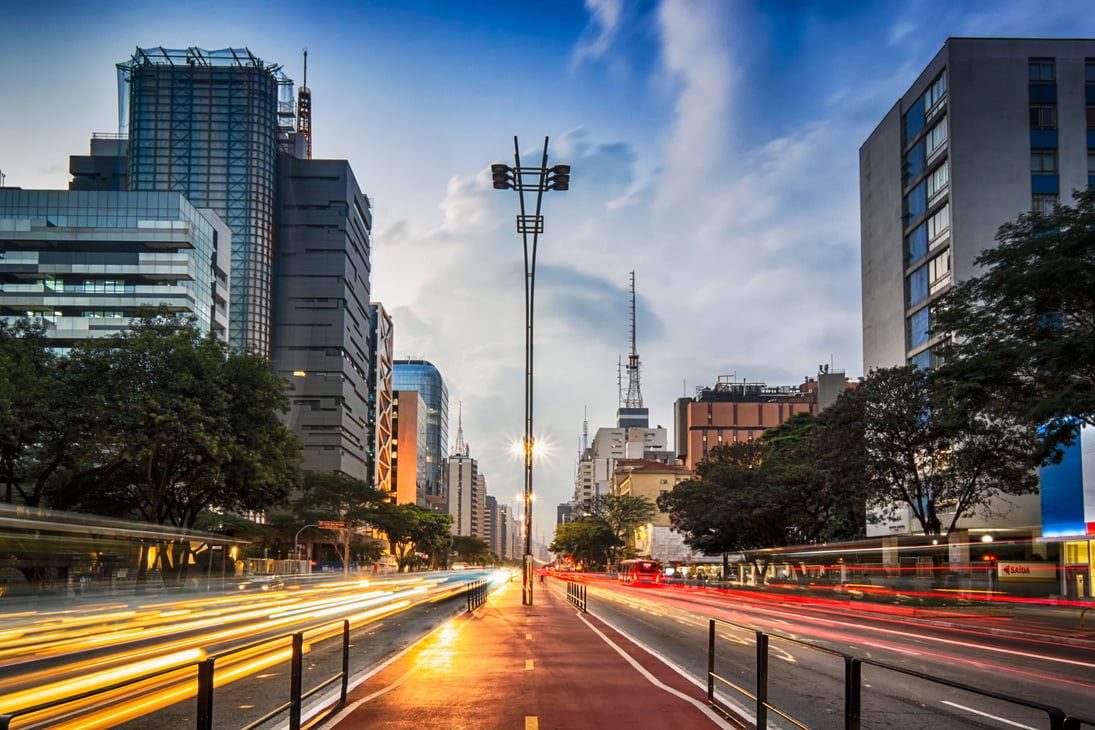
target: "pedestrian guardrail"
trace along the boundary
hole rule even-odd
[[[208,657],[202,660],[178,665],[121,681],[108,686],[9,712],[0,716],[0,730],[9,730],[11,723],[16,718],[41,712],[119,690],[154,678],[183,672],[197,667],[197,700],[195,730],[212,730],[215,686],[215,669],[217,661],[245,652],[253,652],[263,646],[290,641],[290,700],[257,720],[245,726],[240,730],[253,730],[288,712],[288,730],[300,730],[303,701],[341,679],[340,701],[328,714],[345,703],[348,688],[349,670],[350,622],[346,619],[311,629],[267,638]],[[321,636],[341,623],[341,671],[307,690],[303,689],[304,634]]]
[[[567,582],[567,598],[570,603],[576,607],[579,611],[586,612],[586,602],[587,588],[585,584],[574,582]]]
[[[810,730],[810,726],[792,717],[769,702],[769,641],[773,639],[839,658],[843,661],[844,730],[861,730],[863,689],[862,668],[868,666],[914,678],[938,685],[1030,709],[1046,715],[1050,730],[1080,730],[1087,727],[1095,728],[1095,721],[1068,715],[1059,708],[971,686],[872,660],[860,658],[777,634],[771,634],[712,617],[709,621],[707,684],[707,699],[709,704],[729,716],[736,714],[729,705],[719,699],[716,687],[729,687],[752,702],[755,709],[755,728],[768,728],[768,714],[773,713],[798,728]],[[755,643],[755,672],[756,686],[752,692],[716,672],[717,628],[720,624],[753,635]]]
[[[480,607],[485,603],[489,593],[489,587],[487,579],[481,579],[468,584],[467,593],[467,611],[470,612],[475,610]]]

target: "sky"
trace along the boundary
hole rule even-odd
[[[372,300],[382,302],[394,319],[396,357],[428,359],[442,372],[450,395],[450,444],[455,441],[459,413],[466,441],[499,504],[516,504],[524,482],[521,458],[512,451],[524,429],[524,252],[516,229],[517,193],[490,188],[489,164],[512,163],[516,135],[524,164],[538,164],[547,137],[549,164],[572,165],[571,189],[544,195],[545,228],[537,250],[535,302],[535,437],[546,453],[535,461],[534,538],[550,542],[557,504],[570,500],[583,428],[613,427],[620,400],[620,364],[630,352],[630,276],[634,271],[641,391],[653,425],[673,429],[673,401],[723,377],[795,386],[825,366],[862,376],[857,149],[950,36],[1095,37],[1090,0],[829,0],[541,0],[240,1],[48,0],[40,3],[6,3],[0,31],[0,170],[8,187],[66,189],[68,155],[86,154],[91,133],[118,131],[116,66],[140,47],[247,48],[300,84],[305,47],[313,108],[313,157],[347,159],[374,207]]]

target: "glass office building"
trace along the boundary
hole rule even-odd
[[[245,49],[204,50],[195,48],[179,50],[158,48],[138,48],[130,60],[117,65],[125,86],[121,101],[129,104],[123,115],[128,127],[128,184],[130,191],[181,191],[196,207],[214,209],[232,230],[230,343],[240,349],[248,349],[270,358],[276,173],[279,124],[292,118],[291,100],[286,109],[278,94],[292,96],[291,83],[280,71],[280,66],[263,62]]]
[[[442,464],[447,448],[448,408],[448,397],[447,388],[439,371],[432,363],[424,360],[396,360],[393,367],[392,386],[394,391],[416,390],[426,403],[427,417],[426,442],[423,448],[426,458],[426,497],[443,498]]]
[[[227,334],[228,256],[231,235],[225,223],[211,210],[197,211],[181,193],[72,191],[0,189],[0,318],[28,316],[45,320],[49,334],[61,348],[81,339],[111,335],[128,328],[141,307],[165,306],[172,311],[194,314],[201,330],[223,337]]]

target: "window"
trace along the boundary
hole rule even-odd
[[[929,307],[924,307],[909,317],[909,349],[915,349],[927,343],[929,339],[930,320]]]
[[[1031,58],[1028,65],[1029,71],[1029,81],[1034,82],[1051,82],[1055,81],[1055,62],[1053,58]]]
[[[919,176],[924,170],[926,165],[925,142],[923,139],[910,149],[906,155],[905,166],[906,173],[905,180],[905,184],[909,184]]]
[[[1048,214],[1052,213],[1059,200],[1058,194],[1046,193],[1037,193],[1032,196],[1032,211],[1041,214]]]
[[[908,306],[911,307],[916,305],[926,299],[929,293],[928,270],[927,264],[915,270],[908,278]]]
[[[1095,130],[1095,105],[1091,105],[1089,104],[1086,108],[1086,125],[1088,130]]]
[[[951,258],[950,249],[947,249],[941,254],[932,259],[928,264],[929,270],[929,293],[934,294],[942,289],[951,283]]]
[[[948,123],[945,115],[928,133],[926,137],[926,148],[928,159],[941,150],[947,139]]]
[[[942,236],[948,232],[950,223],[949,212],[949,202],[930,217],[927,223],[927,229],[928,239],[931,243],[932,248],[942,243]]]
[[[1088,175],[1095,175],[1095,151],[1089,149],[1088,154]]]
[[[1057,110],[1056,105],[1048,104],[1032,104],[1030,107],[1030,121],[1031,129],[1040,130],[1053,130],[1057,128]]]
[[[946,76],[944,72],[936,79],[928,89],[924,96],[924,106],[927,111],[925,117],[926,120],[930,120],[936,116],[942,109],[942,102],[946,93]]]
[[[910,222],[915,220],[924,214],[927,206],[926,183],[927,182],[923,181],[910,191],[906,199],[906,206],[907,220]]]
[[[942,164],[932,171],[927,180],[927,193],[930,205],[946,188],[949,181],[949,163],[945,159]]]
[[[1032,149],[1031,154],[1031,170],[1033,174],[1057,174],[1057,151],[1054,149]]]
[[[928,247],[927,224],[923,223],[909,234],[907,241],[907,265],[911,265],[927,254]]]

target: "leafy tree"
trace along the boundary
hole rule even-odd
[[[910,366],[875,370],[866,377],[851,397],[860,401],[863,410],[868,504],[885,516],[892,516],[900,504],[909,507],[926,535],[946,535],[962,517],[991,507],[993,500],[1000,495],[1018,495],[1037,492],[1038,477],[1033,470],[1034,428],[986,416],[940,392],[933,392],[928,373]]]
[[[0,382],[0,468],[4,481],[4,502],[12,503],[17,491],[22,502],[31,506],[39,506],[40,492],[32,487],[37,483],[27,471],[28,453],[44,441],[50,418],[57,412],[56,391],[56,360],[49,348],[44,324],[23,318],[10,323],[6,320],[0,320]],[[32,488],[25,487],[30,480]]]
[[[1052,213],[1025,213],[998,229],[995,247],[984,250],[974,262],[986,272],[957,285],[942,300],[936,311],[932,332],[952,335],[952,340],[943,350],[944,361],[937,373],[938,381],[959,399],[968,401],[976,407],[1043,428],[1043,458],[1059,458],[1059,447],[1074,442],[1081,424],[1095,426],[1095,191],[1074,192],[1075,206],[1058,205]]]
[[[631,545],[636,528],[651,521],[656,513],[656,508],[649,498],[642,496],[609,494],[585,500],[579,507],[580,513],[600,519],[610,530],[621,546]],[[611,546],[609,558],[615,558],[616,546]]]
[[[452,540],[452,550],[456,555],[457,559],[468,564],[479,565],[485,565],[492,562],[492,558],[490,548],[487,542],[477,536],[454,536]]]
[[[293,502],[293,512],[303,524],[317,523],[321,521],[340,521],[346,523],[346,529],[339,530],[337,542],[344,565],[349,565],[352,541],[361,529],[371,524],[371,518],[377,507],[388,499],[385,495],[364,481],[340,474],[304,471],[300,493]],[[364,543],[358,546],[359,552],[365,549]]]
[[[235,354],[224,342],[198,332],[192,320],[162,312],[144,314],[132,329],[115,337],[84,341],[71,351],[68,368],[75,383],[98,383],[93,413],[110,413],[109,424],[101,424],[99,440],[83,444],[90,467],[70,474],[67,483],[56,490],[58,506],[98,512],[122,502],[147,522],[193,528],[204,510],[241,512],[260,511],[284,502],[297,480],[300,444],[279,418],[288,409],[283,382],[271,373],[267,362],[254,354]],[[161,568],[167,575],[188,563],[189,543],[179,542],[170,551],[160,550]]]
[[[443,563],[452,543],[449,532],[452,522],[452,516],[435,513],[428,509],[410,504],[397,505],[383,502],[371,513],[370,522],[386,534],[392,554],[396,559],[399,572],[406,572],[420,563],[419,553],[426,553],[434,564]]]
[[[548,550],[554,554],[565,556],[588,567],[593,566],[605,566],[610,560],[612,552],[625,544],[614,532],[605,519],[592,515],[588,515],[573,522],[557,525],[552,543]]]

